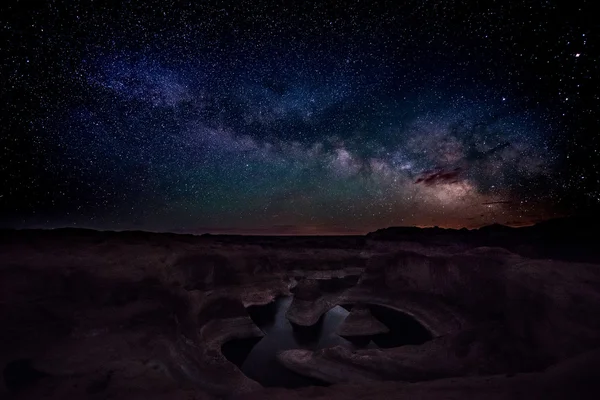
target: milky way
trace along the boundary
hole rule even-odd
[[[38,9],[4,5],[1,27],[9,40],[2,43],[3,153],[2,219],[7,227],[79,226],[106,229],[138,229],[194,232],[311,234],[324,233],[361,233],[391,225],[473,227],[495,222],[520,225],[555,216],[591,210],[600,203],[598,172],[598,68],[597,35],[584,7],[559,8],[554,2],[526,3],[410,1],[399,7],[392,2],[328,2],[299,5],[264,2],[151,3],[108,6],[94,2],[52,2]]]

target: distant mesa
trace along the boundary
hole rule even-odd
[[[423,244],[463,246],[467,248],[482,247],[502,247],[511,252],[532,258],[551,258],[583,262],[596,262],[600,257],[600,247],[593,245],[598,242],[598,231],[600,224],[600,217],[593,215],[589,216],[575,216],[552,219],[541,222],[534,225],[521,227],[513,227],[496,223],[476,229],[445,229],[437,227],[428,228],[406,227],[391,227],[377,230],[366,235],[366,240],[415,242]]]

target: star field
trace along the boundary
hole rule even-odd
[[[600,110],[598,33],[589,2],[562,4],[551,1],[532,2],[480,1],[420,1],[400,2],[242,2],[147,2],[53,1],[34,6],[14,2],[1,5],[2,113],[0,215],[6,227],[46,227],[75,226],[105,229],[137,229],[192,232],[290,234],[362,233],[390,225],[475,227],[494,222],[521,225],[560,215],[594,211],[600,204]]]

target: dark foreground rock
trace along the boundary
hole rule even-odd
[[[598,399],[600,330],[600,266],[590,249],[585,251],[587,263],[567,257],[573,254],[560,244],[558,229],[549,226],[550,236],[541,228],[531,227],[534,240],[520,244],[510,238],[512,230],[496,227],[470,234],[467,242],[429,231],[357,238],[244,238],[77,230],[0,232],[0,398],[38,399],[89,398],[169,399],[250,398],[498,398],[584,398],[590,391]],[[296,372],[333,383],[331,387],[265,390],[224,357],[220,347],[231,339],[263,336],[247,313],[244,307],[270,303],[275,297],[295,295],[287,316],[299,326],[312,326],[333,306],[362,304],[388,308],[404,313],[429,332],[432,339],[423,344],[381,349],[351,350],[335,347],[314,352],[297,350],[279,355],[282,363]],[[352,316],[345,326],[364,330],[372,324],[357,324]],[[553,251],[544,251],[544,238],[552,238]]]
[[[345,337],[351,337],[370,336],[389,332],[389,329],[381,322],[376,319],[371,313],[368,307],[361,305],[357,305],[352,308],[350,313],[339,327],[338,332],[339,335]]]
[[[416,382],[451,377],[474,375],[485,375],[531,371],[538,368],[544,363],[517,338],[511,337],[509,332],[496,324],[462,331],[456,334],[442,336],[420,345],[407,345],[395,348],[380,349],[351,350],[341,347],[328,348],[314,352],[303,350],[289,350],[278,354],[279,361],[288,368],[302,374],[330,383],[395,380]]]
[[[376,399],[448,400],[478,399],[482,400],[543,399],[557,400],[562,399],[597,399],[600,391],[600,350],[594,350],[564,361],[540,372],[519,374],[502,374],[479,377],[471,377],[451,378],[415,383],[388,381],[369,382],[360,381],[350,384],[340,384],[327,387],[318,387],[304,388],[293,391],[278,389],[268,389],[233,397],[237,400],[277,400],[281,399],[300,400],[313,399],[317,400]]]

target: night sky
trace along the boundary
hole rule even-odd
[[[132,229],[202,233],[316,234],[361,233],[392,225],[475,227],[496,222],[518,226],[557,216],[594,212],[600,204],[600,60],[598,23],[592,2],[516,1],[359,1],[161,2],[48,1],[40,4],[3,1],[0,12],[1,48],[0,226],[20,228],[84,227],[102,229]]]

